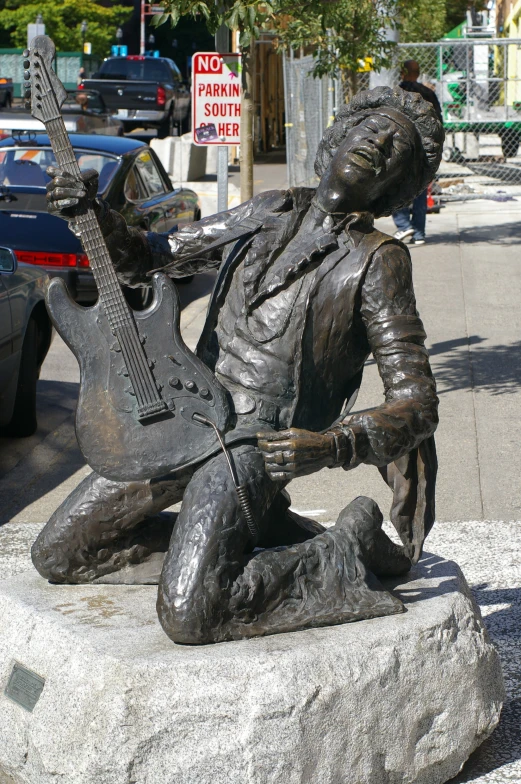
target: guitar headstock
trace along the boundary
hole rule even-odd
[[[30,110],[33,117],[45,123],[60,116],[60,110],[67,96],[65,89],[53,70],[52,65],[56,52],[55,43],[47,36],[36,36],[31,42],[30,49],[24,51],[24,95],[26,108]]]

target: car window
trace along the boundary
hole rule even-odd
[[[113,79],[133,81],[140,81],[138,80],[166,82],[170,81],[169,69],[167,64],[158,59],[153,58],[144,60],[135,59],[131,58],[127,59],[118,59],[108,60],[103,63],[97,75],[97,78],[104,79]]]
[[[158,170],[152,157],[150,151],[146,150],[139,154],[136,160],[136,166],[139,173],[139,176],[150,196],[153,196],[165,193],[165,187]]]
[[[147,198],[148,195],[136,171],[135,163],[130,170],[127,176],[124,187],[124,194],[126,199],[132,202],[138,201]]]
[[[51,148],[31,148],[25,147],[4,148],[0,149],[0,185],[27,186],[45,187],[49,180],[46,170],[48,166],[57,166]],[[107,187],[119,165],[117,158],[97,152],[83,151],[75,151],[80,170],[95,169],[99,175],[99,192],[103,192]]]

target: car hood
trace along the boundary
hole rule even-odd
[[[79,239],[69,230],[67,221],[61,219],[46,213],[45,193],[32,194],[16,193],[17,200],[10,202],[0,201],[0,244],[19,250],[41,251],[71,253],[82,253],[82,247]]]

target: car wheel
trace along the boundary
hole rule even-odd
[[[173,115],[171,110],[166,119],[158,126],[157,135],[159,139],[165,138],[169,136],[173,136]]]
[[[36,391],[38,376],[38,326],[35,319],[31,318],[28,322],[22,348],[17,389],[13,415],[11,421],[4,431],[6,435],[19,438],[31,436],[37,429],[36,406]]]

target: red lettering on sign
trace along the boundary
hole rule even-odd
[[[232,133],[231,135],[235,137],[239,136],[239,124],[237,123],[232,123]]]
[[[206,117],[210,117],[211,115],[211,105],[210,103],[206,103],[204,107],[204,116]]]

